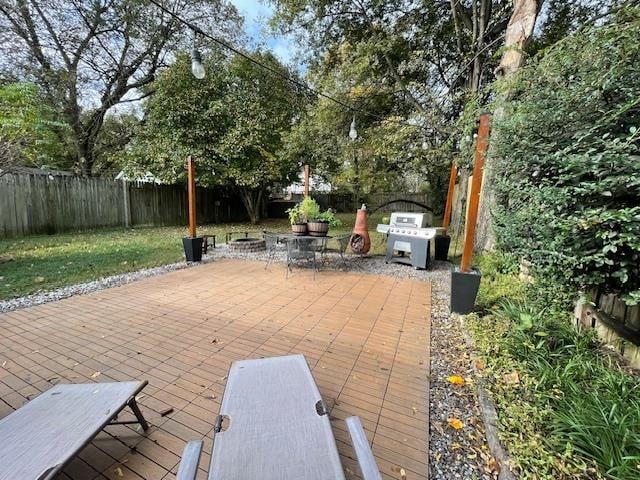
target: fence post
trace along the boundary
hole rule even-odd
[[[129,228],[131,223],[130,199],[129,198],[129,185],[126,179],[122,178],[123,198],[124,222],[125,228]]]

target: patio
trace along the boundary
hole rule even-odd
[[[399,479],[403,468],[407,479],[427,479],[428,449],[429,335],[431,287],[430,283],[370,275],[322,271],[313,280],[311,272],[296,270],[287,280],[284,267],[278,263],[265,271],[264,263],[223,260],[88,294],[0,315],[0,419],[53,384],[138,379],[150,381],[138,400],[151,428],[147,436],[128,426],[114,426],[101,433],[66,469],[60,478],[173,479],[185,441],[205,437],[205,449],[200,467],[208,467],[214,420],[220,404],[228,368],[234,360],[297,353],[305,354],[331,415],[334,432],[348,478],[359,478],[344,420],[348,415],[360,415],[384,479]]]

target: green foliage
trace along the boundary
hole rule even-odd
[[[330,208],[325,211],[320,213],[317,217],[316,220],[329,223],[329,227],[338,227],[342,225],[341,221],[336,215],[334,211]]]
[[[492,314],[482,318],[468,316],[468,323],[487,368],[483,371],[498,406],[501,434],[507,439],[510,452],[514,457],[522,479],[591,479],[606,478],[615,480],[639,478],[640,434],[640,380],[624,371],[600,348],[593,331],[587,334],[581,333],[571,326],[566,313],[540,308],[534,301],[503,301]]]
[[[146,115],[144,127],[134,142],[128,168],[139,171],[149,170],[165,181],[179,181],[185,178],[184,162],[188,155],[193,155],[197,162],[198,182],[203,185],[230,184],[249,189],[264,188],[291,180],[299,167],[296,159],[286,159],[280,155],[283,135],[287,132],[304,99],[290,82],[269,73],[239,56],[228,62],[220,52],[212,51],[205,62],[207,76],[202,80],[195,79],[191,73],[190,60],[187,55],[180,55],[173,66],[161,75],[154,83],[155,94],[145,104]],[[291,75],[271,54],[257,51],[252,55],[285,75]]]
[[[494,212],[494,223],[500,248],[529,260],[543,281],[578,289],[598,288],[605,292],[622,294],[630,304],[640,301],[640,135],[637,125],[640,109],[640,8],[626,8],[613,21],[601,27],[586,29],[555,44],[501,87],[512,92],[509,101],[500,105],[506,114],[496,119],[490,154],[495,166],[497,206]]]
[[[305,221],[317,220],[320,214],[320,206],[315,200],[310,197],[305,197],[300,204],[299,210]]]
[[[32,167],[46,166],[52,168],[65,168],[69,166],[64,138],[69,133],[70,129],[68,125],[55,120],[54,111],[45,104],[36,85],[29,83],[11,83],[0,87],[0,142],[7,151],[2,153],[2,164],[10,154],[13,158],[13,165],[3,165],[7,167],[20,165]]]
[[[482,274],[481,282],[476,303],[477,310],[484,311],[493,308],[500,302],[507,299],[511,299],[515,300],[524,298],[524,286],[522,282],[518,277],[518,265],[515,259],[511,256],[496,251],[495,253],[487,254],[477,258],[476,263]]]
[[[330,208],[321,213],[321,209],[318,203],[310,197],[307,197],[286,211],[288,213],[289,219],[291,224],[305,223],[311,221],[327,222],[332,227],[338,227],[342,225],[342,221],[337,216],[335,212]]]
[[[93,173],[112,178],[120,172],[126,165],[126,156],[123,156],[123,152],[128,146],[133,136],[139,129],[139,119],[133,114],[130,113],[126,114],[110,115],[105,118],[102,128],[96,139],[95,152],[96,162],[93,169]]]
[[[297,224],[302,224],[306,223],[306,219],[302,214],[300,210],[300,203],[297,203],[292,207],[286,210],[289,220],[292,225]]]

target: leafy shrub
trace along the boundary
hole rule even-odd
[[[518,265],[512,256],[503,254],[499,252],[486,254],[476,259],[479,268],[482,273],[482,277],[476,304],[477,311],[485,311],[495,306],[501,301],[507,299],[518,299],[522,298],[524,294],[524,290],[522,282],[518,279]]]
[[[482,318],[468,317],[468,323],[480,353],[487,363],[484,373],[497,403],[501,432],[508,442],[508,448],[515,459],[522,479],[591,479],[606,478],[614,480],[640,478],[640,380],[624,371],[601,349],[593,330],[583,335],[567,322],[566,315],[539,308],[534,302],[520,301],[503,301],[491,314]]]
[[[622,294],[629,304],[640,301],[640,133],[640,8],[628,8],[621,11],[615,20],[606,25],[585,30],[555,44],[502,86],[511,92],[508,102],[502,104],[505,116],[496,119],[490,154],[493,160],[497,206],[493,213],[498,243],[503,249],[530,260],[537,272],[554,282],[576,289],[599,288],[605,292]]]
[[[306,197],[301,201],[299,208],[301,215],[304,217],[305,221],[309,221],[314,220],[318,218],[320,214],[320,206],[315,200],[310,197]]]

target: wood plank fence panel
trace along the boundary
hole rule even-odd
[[[0,237],[8,237],[35,234],[47,234],[103,227],[125,226],[127,221],[132,225],[173,225],[186,224],[187,217],[186,188],[182,185],[162,185],[138,183],[127,183],[99,178],[85,178],[69,176],[52,176],[36,174],[8,174],[0,177]],[[224,187],[210,188],[198,187],[198,223],[244,221],[248,218],[238,194]]]

